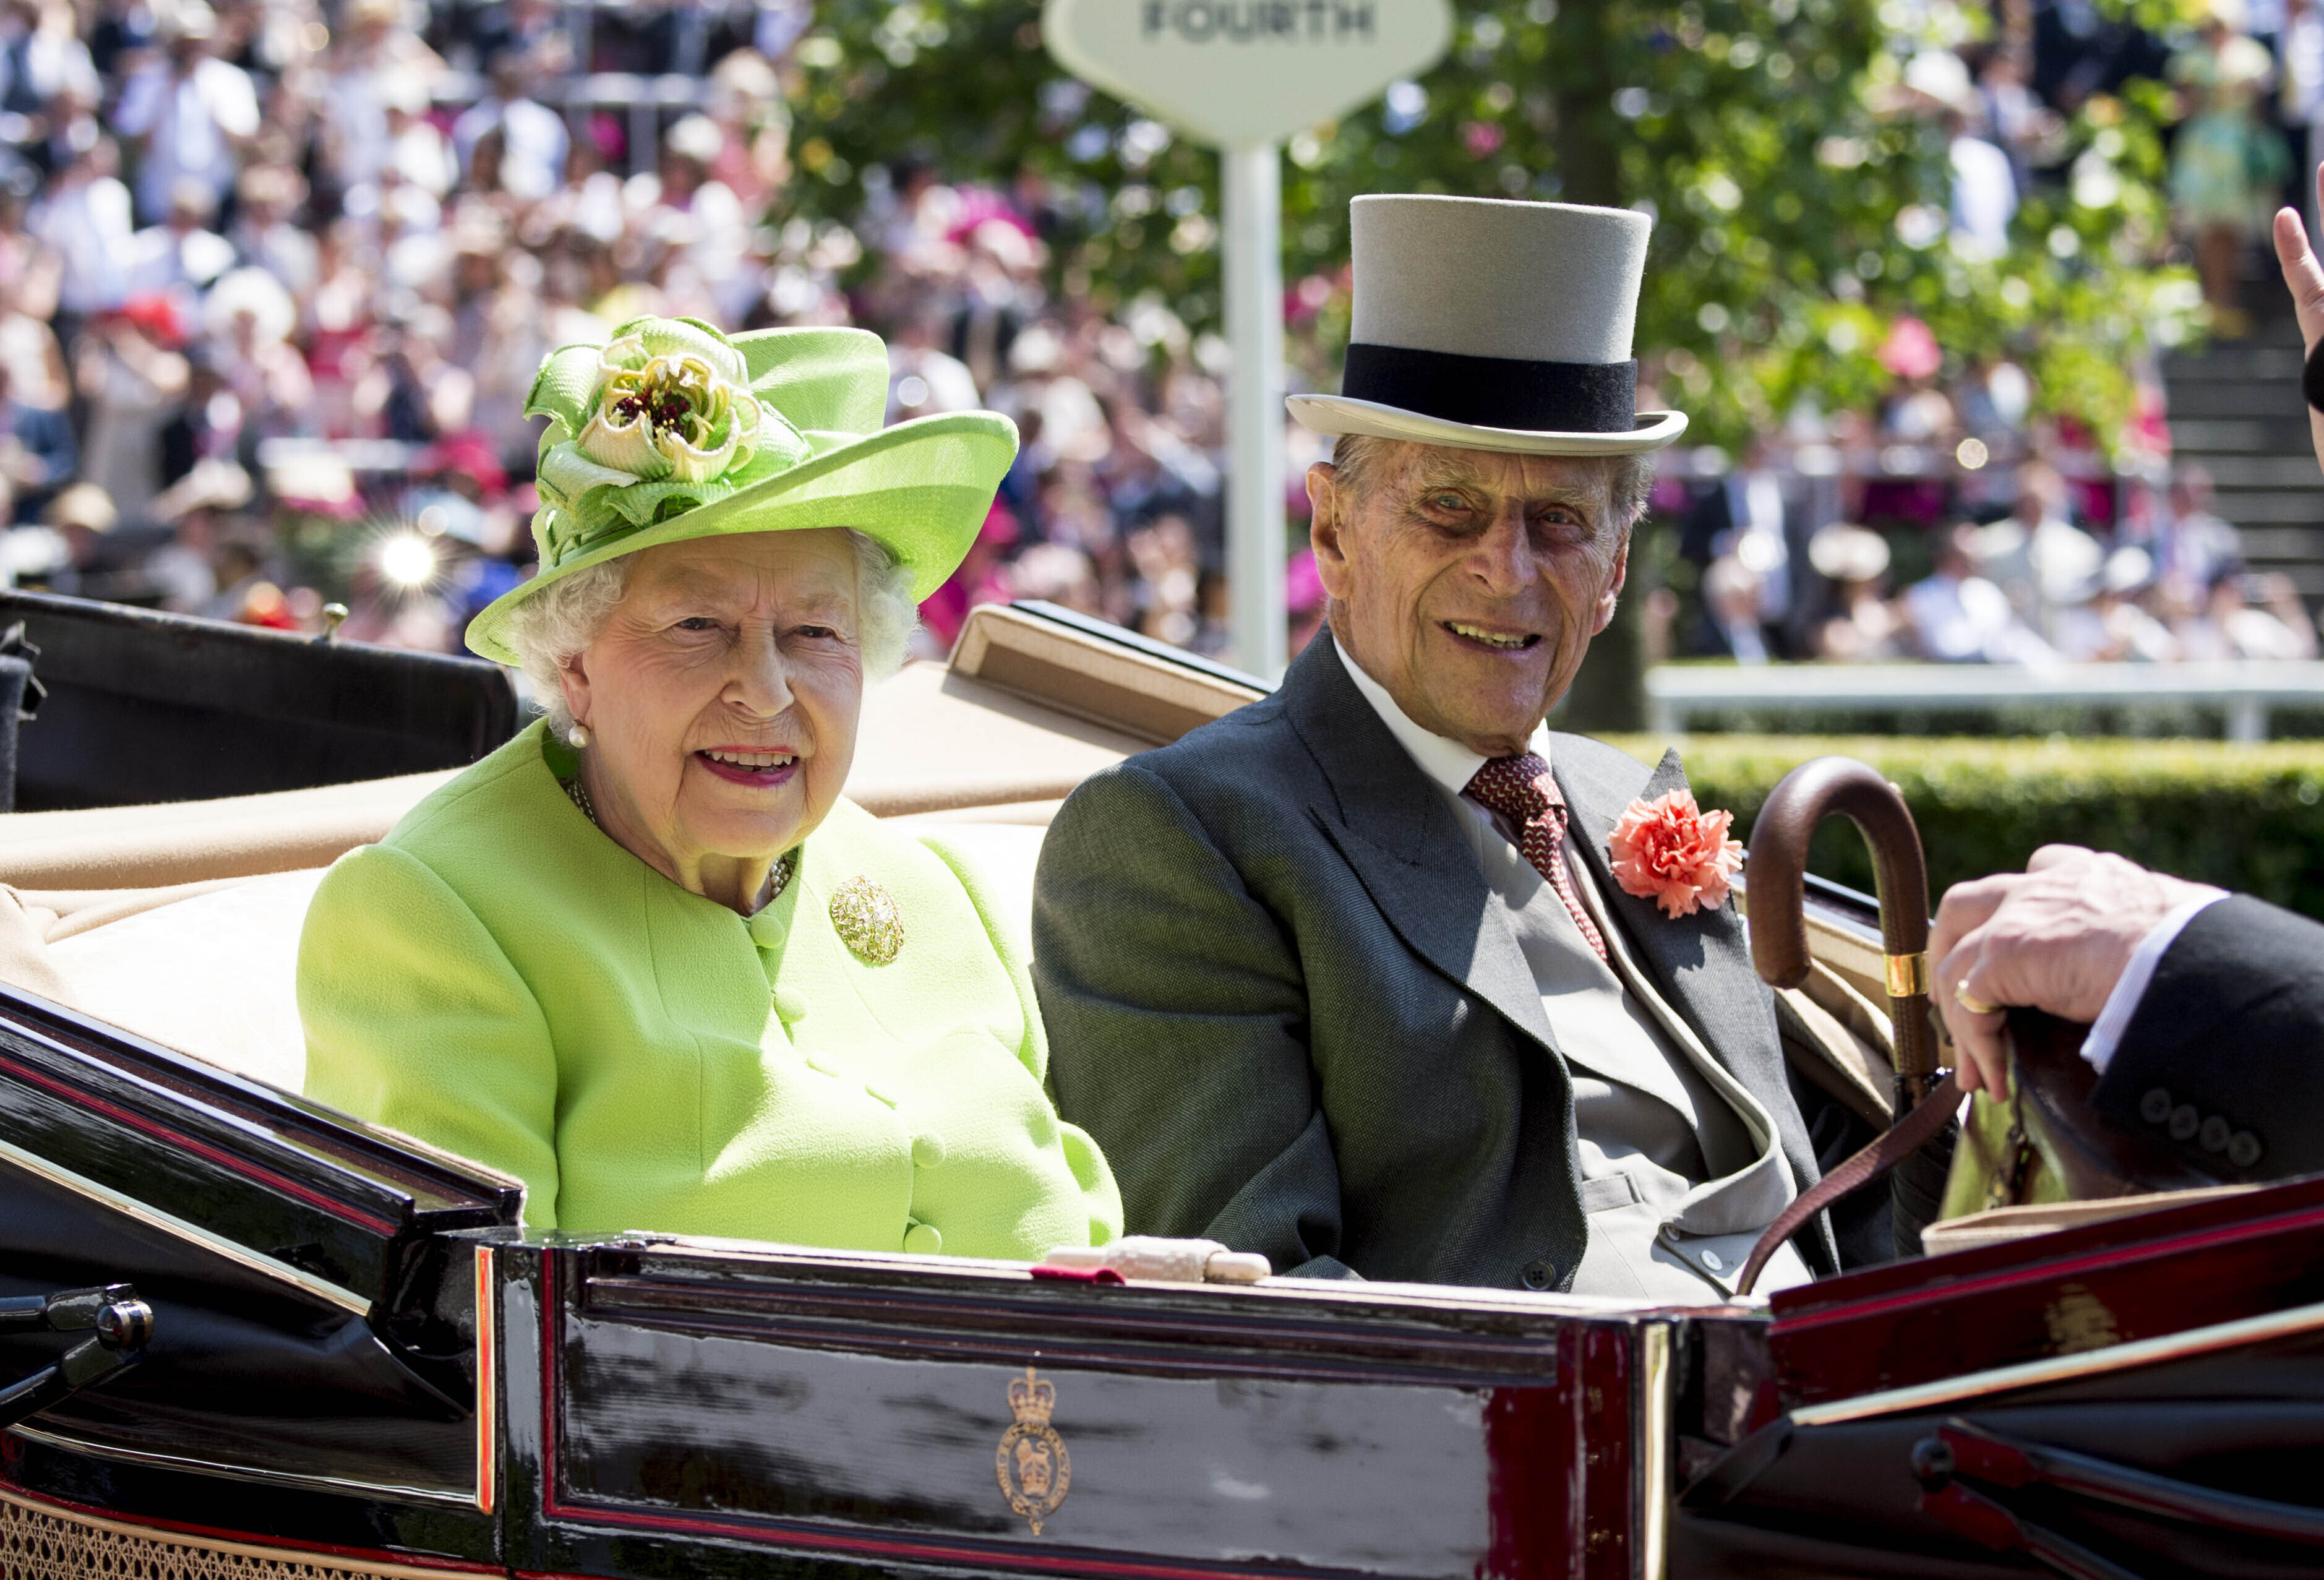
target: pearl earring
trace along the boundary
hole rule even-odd
[[[585,749],[588,746],[590,739],[586,727],[576,722],[570,728],[567,737],[569,744],[576,750]]]

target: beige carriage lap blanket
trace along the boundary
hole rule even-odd
[[[307,907],[326,868],[309,869],[118,895],[60,914],[42,901],[48,897],[7,889],[0,912],[0,975],[58,1003],[186,1053],[294,1092],[303,1085],[306,1054],[296,1006],[296,949]]]

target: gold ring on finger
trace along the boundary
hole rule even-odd
[[[1970,993],[1968,987],[1968,981],[1965,976],[1956,986],[1953,996],[1958,1003],[1973,1015],[1987,1015],[1999,1012],[2001,1006],[1987,1003]]]

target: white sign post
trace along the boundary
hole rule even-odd
[[[1226,330],[1232,354],[1228,396],[1227,559],[1233,660],[1246,671],[1270,679],[1280,676],[1286,665],[1283,344],[1279,146],[1268,142],[1222,150],[1222,237]]]
[[[1227,533],[1233,655],[1241,669],[1273,679],[1285,668],[1286,638],[1279,143],[1291,134],[1346,112],[1442,57],[1453,23],[1448,0],[1046,0],[1042,32],[1052,55],[1075,75],[1221,150],[1227,330],[1231,351]]]

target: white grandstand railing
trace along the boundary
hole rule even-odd
[[[1682,730],[1697,722],[1722,723],[1735,716],[1798,719],[1855,712],[1904,716],[2012,712],[2063,706],[2129,711],[2197,708],[2220,712],[2229,741],[2253,744],[2269,738],[2272,710],[2288,707],[2324,708],[2324,661],[2235,661],[2158,664],[2118,663],[2052,666],[1899,664],[1671,665],[1650,670],[1646,685],[1656,729]]]

